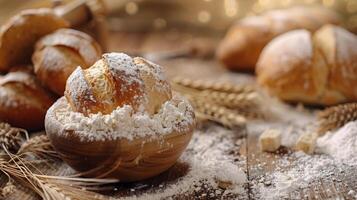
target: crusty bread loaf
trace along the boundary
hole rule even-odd
[[[1,27],[0,34],[0,71],[3,72],[7,71],[11,67],[20,64],[31,64],[31,56],[33,51],[34,45],[37,40],[43,36],[52,32],[60,28],[68,27],[69,24],[64,20],[54,14],[52,10],[43,8],[41,9],[36,9],[26,10],[21,12],[17,15],[11,18],[6,24]]]
[[[357,36],[337,26],[330,25],[326,25],[313,34],[305,30],[297,30],[286,33],[272,40],[264,49],[258,61],[256,71],[259,84],[268,89],[270,93],[276,95],[284,100],[295,102],[302,102],[310,104],[329,105],[357,100],[357,88],[353,87],[357,82]]]
[[[34,53],[32,57],[35,73],[42,84],[52,91],[62,97],[65,87],[66,81],[70,74],[74,71],[77,66],[81,66],[83,69],[87,68],[96,62],[101,57],[101,50],[99,45],[88,35],[82,32],[71,29],[60,29],[40,39],[36,44]]]
[[[65,95],[73,110],[86,114],[100,112],[106,114],[111,113],[117,106],[130,105],[136,110],[145,108],[145,110],[151,114],[156,112],[160,105],[171,98],[171,90],[170,86],[161,73],[161,67],[151,63],[142,58],[134,58],[122,53],[108,53],[103,55],[101,60],[97,61],[94,65],[89,68],[84,70],[79,67],[71,74],[67,81]]]
[[[116,178],[122,182],[137,181],[143,180],[159,174],[173,166],[188,144],[192,136],[195,125],[195,118],[193,109],[187,100],[176,94],[172,97],[170,85],[166,80],[161,67],[142,58],[137,57],[133,58],[123,53],[107,53],[92,66],[84,70],[79,67],[71,74],[67,81],[65,93],[65,97],[60,98],[51,107],[46,114],[45,125],[46,132],[53,146],[66,163],[84,176],[99,178]]]
[[[46,91],[45,91],[37,81],[34,75],[30,74],[25,70],[19,71],[11,72],[4,76],[0,77],[0,121],[3,121],[9,123],[14,126],[24,128],[28,130],[41,130],[44,126],[44,120],[47,109],[51,106],[55,99]]]
[[[303,7],[299,6],[283,10],[277,10],[269,11],[259,16],[246,17],[231,27],[224,39],[222,41],[217,50],[217,57],[227,68],[235,70],[253,70],[260,54],[265,45],[276,36],[294,29],[306,29],[313,32],[325,24],[339,24],[339,17],[333,12],[324,8],[318,7]]]

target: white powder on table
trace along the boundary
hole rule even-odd
[[[265,199],[269,200],[280,199],[307,199],[308,195],[312,195],[313,191],[316,195],[321,195],[321,190],[326,194],[333,195],[332,185],[339,188],[340,191],[342,187],[341,184],[346,184],[354,187],[355,182],[349,183],[341,183],[338,178],[344,177],[343,180],[349,180],[345,177],[352,177],[351,181],[355,180],[356,174],[356,170],[355,166],[349,166],[335,160],[329,156],[325,155],[309,155],[302,152],[297,152],[283,158],[277,162],[279,167],[274,172],[265,174],[264,181],[268,180],[269,184],[264,183],[266,182],[257,182],[253,184],[253,190],[257,199]],[[324,186],[320,185],[323,183]]]
[[[233,132],[221,127],[212,127],[208,130],[195,132],[191,141],[186,150],[178,161],[178,162],[187,163],[190,167],[188,173],[173,183],[168,183],[163,189],[158,192],[147,192],[141,195],[122,198],[127,200],[136,199],[175,199],[174,196],[181,195],[187,195],[189,196],[196,191],[207,189],[211,192],[206,194],[208,197],[217,196],[223,199],[229,199],[228,195],[245,195],[247,191],[244,191],[243,185],[247,182],[247,178],[241,167],[245,165],[243,157],[239,163],[235,161],[236,157],[228,153],[233,149],[238,147],[234,145]],[[231,187],[226,190],[219,189],[218,181],[228,182],[232,184]]]
[[[321,153],[327,154],[339,161],[341,161],[347,164],[356,165],[357,163],[357,121],[353,121],[355,122],[350,122],[345,125],[341,128],[335,132],[330,132],[325,135],[317,140],[317,151]]]
[[[57,119],[63,126],[62,131],[73,130],[84,140],[100,140],[121,138],[125,138],[131,140],[137,137],[154,136],[160,136],[174,132],[172,131],[185,132],[194,122],[194,118],[193,109],[189,103],[182,97],[176,95],[171,100],[164,103],[158,113],[151,116],[145,112],[134,112],[131,106],[127,105],[117,108],[110,114],[104,115],[100,113],[95,114],[91,114],[87,117],[81,113],[72,111],[69,105],[64,98],[59,101],[66,101],[66,103],[59,104],[62,105],[54,111]]]

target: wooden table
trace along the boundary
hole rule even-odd
[[[208,58],[182,57],[171,59],[158,59],[163,52],[179,52],[186,49],[195,42],[207,45],[208,48],[214,49],[218,43],[221,34],[205,33],[171,29],[173,30],[157,31],[140,33],[126,32],[114,32],[110,34],[108,51],[115,51],[126,52],[132,55],[150,53],[154,61],[164,66],[169,78],[176,76],[182,76],[195,79],[218,80],[229,81],[235,83],[248,83],[255,84],[255,79],[253,74],[244,74],[231,72],[225,69],[212,57]],[[241,199],[255,199],[259,198],[258,191],[254,189],[253,184],[261,181],[261,178],[280,167],[277,161],[289,152],[283,148],[280,154],[260,153],[257,140],[259,134],[254,134],[246,133],[247,130],[240,130],[231,141],[236,144],[230,153],[235,156],[247,173],[248,179],[247,185],[243,193],[238,196],[227,196],[226,199],[240,198]],[[130,196],[152,190],[160,193],[160,188],[170,184],[186,174],[190,167],[182,163],[177,163],[174,167],[159,176],[144,182],[117,185],[116,191],[108,192],[113,196],[117,197]],[[346,193],[351,189],[357,190],[357,186],[355,179],[357,171],[351,171],[348,176],[335,175],[344,183],[344,190],[342,192],[346,198],[353,198]],[[213,196],[205,195],[209,193],[210,188],[206,188],[188,194],[175,196],[176,199],[222,199],[220,195]],[[30,191],[22,187],[18,187],[16,191],[9,196],[8,199],[37,199],[37,197],[32,195]],[[67,174],[72,172],[66,165],[59,162],[55,171],[49,169],[48,172],[52,174]],[[254,127],[254,121],[248,125]],[[281,122],[282,126],[286,122]],[[217,126],[210,124],[209,126]]]

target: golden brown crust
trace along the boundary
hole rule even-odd
[[[97,61],[93,66],[85,70],[79,68],[74,71],[67,81],[65,95],[73,110],[80,112],[86,115],[90,113],[96,113],[100,112],[106,114],[110,113],[119,106],[128,105],[132,106],[134,110],[143,109],[151,114],[156,113],[164,102],[171,99],[171,88],[161,71],[161,67],[150,62],[142,58],[133,58],[121,53],[109,53],[103,55],[101,60]]]
[[[268,89],[269,92],[284,100],[295,102],[302,102],[310,104],[329,105],[357,100],[357,90],[350,86],[357,84],[357,50],[353,47],[357,45],[357,37],[351,33],[339,27],[330,25],[326,25],[317,31],[313,36],[304,30],[291,31],[280,36],[271,41],[264,49],[258,61],[256,70],[259,84]]]
[[[339,17],[334,13],[324,8],[316,7],[294,7],[286,10],[276,10],[267,12],[260,16],[248,17],[240,21],[231,28],[217,49],[217,57],[227,68],[235,70],[253,70],[262,50],[267,43],[275,37],[290,30],[303,28],[311,31],[315,31],[324,24],[339,24]]]
[[[41,130],[44,126],[44,119],[47,109],[51,106],[55,99],[42,88],[33,75],[23,71],[18,71],[14,72],[11,72],[4,76],[0,80],[0,120],[7,122],[14,126],[24,128],[28,130]]]
[[[64,20],[54,14],[52,10],[48,9],[34,9],[23,11],[19,14],[13,17],[4,25],[2,27],[0,31],[0,71],[4,72],[9,70],[10,67],[20,64],[27,64],[31,63],[31,56],[33,51],[34,45],[37,40],[43,36],[52,32],[60,28],[68,27],[69,24]]]
[[[357,89],[353,86],[357,84],[357,36],[351,33],[346,30],[339,27],[327,25],[320,29],[316,34],[315,38],[321,40],[322,51],[325,56],[327,65],[329,69],[328,88],[332,90],[338,91],[349,100],[357,100]]]
[[[41,83],[52,91],[61,96],[62,96],[65,89],[66,81],[70,74],[74,71],[77,66],[80,66],[85,69],[92,65],[97,60],[100,58],[101,52],[99,45],[87,34],[71,29],[60,29],[46,36],[37,42],[32,59],[34,64],[35,72]]]
[[[159,79],[156,77],[164,77],[163,73],[160,67],[153,63],[143,58],[137,57],[134,60],[135,64],[138,65],[141,79],[143,80],[145,89],[144,90],[146,94],[147,99],[146,106],[146,111],[152,114],[156,113],[161,107],[163,103],[172,98],[171,85],[164,79]]]

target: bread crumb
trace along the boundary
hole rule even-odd
[[[272,129],[268,129],[261,134],[259,138],[259,143],[262,151],[271,152],[275,152],[281,145],[281,132],[278,130]]]
[[[317,137],[317,133],[313,132],[308,132],[304,133],[299,137],[295,146],[295,149],[299,151],[302,151],[308,154],[312,154],[314,151],[316,144]]]

